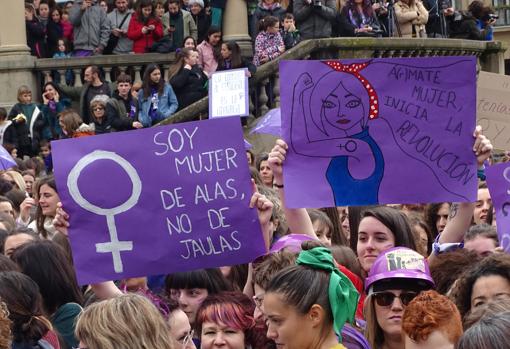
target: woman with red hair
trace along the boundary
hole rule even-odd
[[[402,320],[402,329],[405,336],[405,349],[421,349],[432,348],[453,349],[463,332],[460,314],[454,303],[445,296],[441,295],[432,289],[421,293],[409,303],[404,312]]]
[[[201,349],[211,349],[217,346],[224,346],[230,349],[261,348],[265,348],[267,341],[265,334],[265,328],[257,326],[253,316],[255,305],[251,299],[245,295],[239,292],[223,292],[208,297],[202,304],[197,314],[196,321],[196,328],[198,329],[201,340]]]

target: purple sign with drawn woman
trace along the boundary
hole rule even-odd
[[[345,205],[363,205],[385,203],[411,203],[474,200],[476,193],[476,159],[472,150],[475,124],[476,62],[474,57],[439,57],[441,58],[379,59],[360,61],[287,61],[280,63],[280,80],[290,82],[281,86],[283,138],[290,145],[284,171],[286,201],[290,207],[325,207]]]

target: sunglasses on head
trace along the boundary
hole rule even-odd
[[[377,304],[384,307],[391,306],[393,303],[395,298],[399,298],[402,304],[406,306],[417,296],[418,292],[407,291],[403,292],[399,295],[395,295],[394,293],[387,291],[382,292],[377,292],[373,294],[373,298],[374,297]]]

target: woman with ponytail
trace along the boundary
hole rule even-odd
[[[50,322],[43,313],[42,300],[37,284],[29,277],[19,272],[11,271],[0,273],[0,299],[6,303],[9,313],[9,317],[12,322],[12,349],[53,349],[60,348],[58,342],[57,335],[52,330],[52,326]]]
[[[176,51],[176,56],[177,60],[170,68],[168,78],[170,83],[176,94],[180,110],[201,99],[207,95],[207,84],[208,78],[198,64],[198,52],[192,49],[184,48]]]
[[[345,323],[353,322],[359,295],[352,283],[335,265],[331,252],[327,248],[317,247],[309,250],[305,250],[300,253],[295,266],[287,267],[274,276],[267,287],[263,301],[264,313],[267,319],[268,329],[267,336],[274,341],[279,348],[345,349],[339,341],[339,336]]]

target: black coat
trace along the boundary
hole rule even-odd
[[[11,125],[7,126],[5,130],[4,131],[2,140],[4,145],[5,144],[10,144],[18,148],[17,134],[16,129],[13,122]]]
[[[21,152],[21,156],[26,155],[32,156],[36,154],[39,146],[39,142],[43,139],[42,132],[47,125],[41,111],[30,117],[35,118],[33,125],[33,137],[30,137],[30,122],[17,122],[13,119],[19,114],[24,113],[19,102],[12,107],[8,117],[13,122],[13,126],[16,131],[18,150]]]
[[[450,22],[449,31],[449,37],[452,38],[474,40],[484,40],[485,36],[485,31],[478,29],[476,18],[468,11],[463,11],[455,14],[455,18]]]
[[[207,95],[206,83],[208,79],[201,68],[197,65],[194,65],[191,70],[182,68],[177,74],[170,79],[170,83],[176,95],[180,110],[199,100]]]
[[[211,24],[211,19],[209,15],[208,16],[203,8],[202,11],[197,15],[196,16],[192,14],[192,16],[194,20],[197,27],[198,33],[197,45],[207,38],[207,33],[209,28]]]
[[[222,58],[219,63],[218,66],[217,71],[223,71],[232,69],[236,69],[247,68],[249,72],[250,72],[252,76],[255,74],[257,68],[256,67],[252,62],[251,60],[246,59],[242,59],[242,62],[240,67],[227,67],[225,63]]]
[[[47,58],[46,41],[46,26],[37,19],[35,17],[32,21],[25,20],[26,24],[27,45],[31,48],[31,55],[35,56],[39,58]]]
[[[133,122],[137,121],[137,112],[132,120],[128,115],[130,109],[132,98],[130,93],[127,101],[118,95],[118,91],[115,91],[113,96],[108,100],[106,108],[107,120],[110,120],[113,130],[116,131],[131,130]],[[137,107],[138,103],[134,102],[135,107]]]
[[[58,51],[58,40],[63,38],[63,29],[60,23],[56,23],[49,19],[46,29],[47,33],[47,57],[52,58],[54,54]]]

